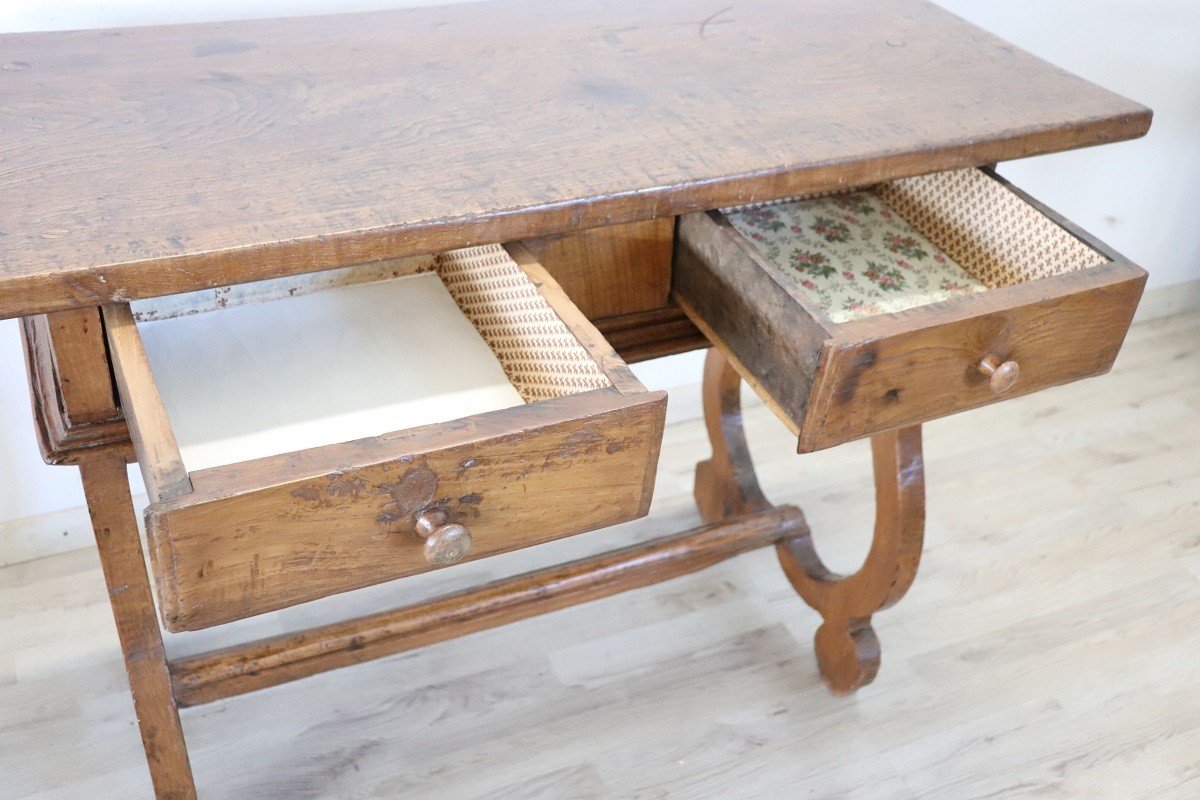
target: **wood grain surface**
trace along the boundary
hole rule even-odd
[[[451,520],[467,525],[475,542],[467,561],[638,518],[646,513],[652,494],[667,399],[662,391],[622,397],[615,389],[603,389],[478,415],[451,422],[190,473],[194,492],[147,508],[147,530],[164,624],[171,631],[195,630],[432,569],[422,554],[423,540],[413,533],[416,515],[435,500],[445,507]]]
[[[678,240],[672,274],[672,296],[696,327],[735,365],[742,378],[798,432],[806,413],[811,387],[819,376],[819,358],[825,342],[836,333],[836,326],[799,288],[788,284],[719,211],[684,215],[677,220]]]
[[[506,0],[363,14],[96,31],[14,34],[0,38],[0,153],[0,318],[151,296],[464,246],[582,229],[1132,138],[1148,130],[1150,110],[1038,60],[923,0],[847,4],[838,0],[752,0],[729,7],[685,0],[592,2],[588,0]]]
[[[800,432],[799,451],[804,452],[826,448],[887,429],[916,424],[1109,371],[1117,356],[1141,296],[1147,277],[1142,269],[1125,263],[1113,263],[960,298],[952,302],[903,313],[855,320],[840,326],[839,335],[827,343]],[[1020,362],[1021,376],[1008,392],[996,394],[977,364],[987,354]]]
[[[157,619],[123,458],[110,452],[85,460],[81,465],[82,480],[96,539],[96,543],[133,699],[133,706],[157,800],[196,800],[196,793],[181,725],[169,677],[163,642]]]
[[[120,418],[114,385],[108,374],[104,329],[98,308],[81,308],[45,315],[44,322],[52,354],[60,405],[68,427],[84,426]]]
[[[502,624],[506,624],[695,572],[740,554],[808,532],[800,509],[785,505],[760,514],[697,529],[504,579],[406,607],[182,659],[171,664],[173,690],[181,706],[191,706],[284,683],[325,671],[419,648]]]
[[[120,410],[105,348],[104,333],[98,307],[27,317],[20,321],[35,431],[41,456],[49,464],[74,464],[84,454],[103,449],[118,451],[129,460],[133,459],[127,428]]]
[[[581,312],[591,319],[596,319],[652,311],[667,306],[674,235],[674,216],[655,219],[564,234],[529,238],[522,242],[568,294]]]
[[[596,327],[627,364],[708,347],[710,343],[675,303],[671,302],[662,308],[647,312],[627,314],[596,320]]]
[[[121,402],[121,406],[151,502],[174,498],[193,490],[169,416],[155,380],[143,342],[128,304],[111,304],[102,309],[113,372]]]

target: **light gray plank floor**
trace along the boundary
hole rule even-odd
[[[885,656],[878,680],[853,698],[833,698],[819,682],[809,643],[818,620],[788,588],[770,550],[749,554],[697,575],[399,656],[183,713],[201,798],[222,798],[856,798],[1200,798],[1200,315],[1193,313],[1137,325],[1112,375],[935,422],[926,428],[929,509],[926,556],[913,590],[898,606],[875,617]],[[0,569],[0,799],[79,800],[149,797],[149,786],[96,555],[88,548]],[[798,458],[783,428],[760,405],[747,414],[761,474],[772,498],[804,505],[823,554],[838,568],[852,569],[867,548],[872,512],[868,449],[861,443]],[[652,516],[647,520],[337,600],[324,613],[348,614],[623,544],[699,523],[689,496],[692,465],[708,450],[699,421],[668,430]],[[301,608],[236,628],[238,635],[296,627],[317,618],[318,610]],[[227,630],[171,639],[175,652],[200,650],[231,635]]]

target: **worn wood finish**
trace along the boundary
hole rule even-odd
[[[659,357],[687,352],[708,347],[710,343],[675,303],[671,302],[662,308],[647,312],[623,315],[596,320],[596,327],[626,363],[634,363]]]
[[[752,0],[727,9],[698,9],[691,0],[592,2],[588,0],[510,0],[347,15],[79,32],[9,34],[0,41],[7,67],[0,85],[0,150],[7,154],[0,189],[0,318],[122,301],[463,246],[573,231],[1132,138],[1146,133],[1150,110],[1040,61],[924,0],[889,0],[864,6],[832,0]]]
[[[175,661],[171,667],[175,695],[182,706],[191,706],[295,680],[317,673],[402,652],[649,585],[697,571],[751,550],[808,532],[798,508],[782,506],[758,514],[641,543],[580,560],[505,579],[409,607]]]
[[[651,496],[665,409],[665,393],[657,392],[625,397],[613,389],[603,389],[338,445],[192,472],[193,492],[147,508],[147,529],[164,621],[170,631],[197,629],[428,570],[420,539],[412,534],[416,515],[435,501],[445,507],[452,521],[468,525],[474,542],[470,560],[644,516]]]
[[[127,429],[117,404],[111,372],[103,348],[103,335],[98,309],[62,312],[61,320],[72,320],[74,324],[60,323],[52,328],[48,314],[21,319],[21,333],[38,445],[43,459],[50,464],[74,464],[85,454],[106,450],[120,453],[133,460]],[[58,363],[67,364],[68,376],[60,377]],[[99,353],[90,338],[94,336],[101,337]],[[76,405],[77,398],[86,398],[87,405],[82,407]],[[107,411],[100,410],[106,394],[109,407]]]
[[[804,297],[777,279],[774,272],[719,212],[704,212],[682,216],[678,222],[678,242],[673,268],[673,297],[695,326],[735,364],[744,379],[787,420],[797,425],[804,417],[812,386],[817,377],[820,351],[835,329],[827,317]]]
[[[670,287],[670,271],[674,233],[674,216],[551,236],[528,238],[522,242],[563,288],[582,313],[591,320],[656,310],[667,304]]]
[[[80,308],[46,315],[42,318],[52,352],[60,405],[69,426],[75,427],[118,419],[120,415],[115,396],[115,389],[110,376],[104,374],[107,361],[104,330],[98,308]]]
[[[165,620],[175,630],[204,627],[421,571],[452,554],[489,555],[640,516],[648,510],[666,397],[645,392],[586,317],[520,245],[512,248],[615,387],[346,444],[186,474],[125,302],[135,299],[531,236],[554,259],[582,252],[598,266],[625,258],[610,236],[549,241],[556,234],[671,217],[681,213],[1136,137],[1149,127],[1149,110],[1044,64],[921,0],[886,0],[869,8],[822,0],[759,0],[700,16],[687,0],[660,3],[511,0],[503,2],[321,18],[3,37],[0,134],[6,169],[0,187],[0,318],[110,305],[106,323],[120,398],[154,497],[146,519]],[[794,588],[825,618],[816,638],[821,671],[836,692],[870,681],[879,662],[869,617],[908,588],[919,557],[924,508],[919,429],[903,427],[873,441],[878,510],[875,542],[860,572],[836,577],[817,558],[802,516],[794,508],[771,510],[756,482],[736,411],[736,368],[723,359],[706,372],[714,456],[696,488],[706,516],[756,515],[617,556],[606,556],[404,610],[182,663],[175,677],[207,676],[189,697],[223,696],[444,638],[670,576],[773,540]],[[156,792],[161,799],[195,797],[119,450],[93,431],[110,423],[95,334],[75,317],[42,321],[50,348],[30,364],[57,389],[56,408],[38,415],[94,446],[83,477]],[[874,390],[861,356],[848,367],[836,363],[837,336],[818,316],[804,320],[769,281],[718,265],[710,274],[721,291],[771,300],[775,310],[749,326],[708,296],[697,271],[680,281],[682,302],[706,335],[728,325],[746,338],[790,330],[821,345],[765,360],[720,341],[760,392],[811,420],[816,407],[823,436],[839,399]],[[589,265],[570,280],[604,284],[587,312],[630,335],[640,354],[683,346],[695,333],[670,316],[660,267],[639,274],[631,263],[597,282]],[[629,260],[658,260],[665,222],[646,222],[659,245],[628,251]],[[765,366],[781,370],[770,380],[793,381],[783,400],[758,376]],[[85,330],[77,357],[53,341]],[[895,339],[898,348],[922,352],[922,342]],[[655,344],[646,332],[669,332],[670,345]]]
[[[995,175],[988,174],[1052,221],[1109,259],[1109,263],[918,307],[903,312],[871,316],[835,324],[796,286],[760,255],[718,211],[686,215],[678,222],[679,242],[673,269],[673,291],[676,302],[796,434],[800,453],[817,450],[1105,372],[1118,353],[1145,285],[1146,273],[1107,246]],[[1019,381],[1007,367],[996,391],[978,365],[989,358],[1019,363]]]
[[[128,304],[111,304],[102,310],[113,368],[122,407],[148,492],[152,501],[168,500],[192,491],[192,485],[168,416],[153,376],[148,357],[135,321]]]
[[[705,359],[702,398],[704,419],[713,454],[710,458],[697,463],[693,495],[702,517],[710,523],[747,513],[760,513],[771,506],[760,487],[743,429],[741,406],[741,377],[730,361],[714,348]]]
[[[802,599],[821,614],[823,620],[814,637],[816,655],[823,678],[835,694],[848,694],[874,680],[881,661],[879,641],[871,625],[872,614],[896,603],[907,592],[916,575],[922,553],[925,516],[924,468],[920,425],[878,434],[871,440],[876,501],[876,513],[872,545],[861,568],[851,575],[840,575],[827,568],[816,551],[810,535],[777,543],[776,549],[785,574]]]
[[[36,435],[42,458],[49,464],[71,465],[101,449],[118,451],[130,462],[137,460],[123,417],[101,422],[72,426],[61,408],[54,364],[54,350],[45,331],[44,315],[21,319],[21,332],[29,382]],[[677,306],[670,305],[662,309],[596,320],[595,326],[623,360],[630,363],[709,347],[709,341],[694,326]],[[112,376],[106,361],[94,367],[111,386]]]
[[[872,439],[876,515],[872,546],[861,568],[851,576],[840,575],[828,569],[818,555],[807,527],[802,535],[778,542],[776,548],[784,573],[802,598],[824,618],[814,640],[819,669],[830,689],[837,694],[847,694],[873,681],[880,663],[879,642],[870,624],[872,614],[895,603],[910,588],[920,560],[924,529],[924,472],[919,425],[878,435]],[[705,519],[711,522],[749,511],[760,511],[771,506],[759,486],[743,428],[738,370],[715,348],[706,359],[703,391],[706,425],[713,452],[712,458],[697,465],[695,488],[696,503]]]
[[[1146,281],[1146,272],[1129,264],[1114,263],[973,295],[904,313],[858,319],[839,326],[838,335],[825,345],[819,379],[813,388],[800,436],[800,451],[821,449],[883,430],[914,424],[1109,371],[1123,342]],[[986,356],[1020,363],[1020,378],[1004,393],[997,392],[977,365]]]
[[[195,800],[196,794],[171,683],[128,483],[124,459],[111,454],[94,457],[81,464],[83,485],[129,681],[145,754],[158,800]]]

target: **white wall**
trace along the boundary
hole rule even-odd
[[[1013,162],[1002,169],[1005,176],[1150,271],[1150,288],[1200,279],[1200,0],[1027,0],[1020,2],[985,0],[937,0],[940,5],[1050,62],[1148,106],[1156,112],[1149,135],[1136,141]]]
[[[1150,270],[1152,288],[1200,278],[1200,45],[1200,0],[1029,0],[999,3],[994,0],[938,0],[946,8],[1063,67],[1152,107],[1157,114],[1150,135],[1141,141],[1016,162],[1002,169],[1007,176]],[[305,14],[435,4],[443,0],[397,0],[393,2],[318,0],[177,0],[171,4],[156,0],[51,0],[15,2],[0,3],[0,31],[64,29]],[[0,548],[5,547],[5,522],[78,506],[83,502],[75,470],[43,466],[37,454],[15,321],[0,322]],[[646,366],[638,371],[648,384],[672,388],[699,378],[698,361],[694,356]],[[694,394],[675,392],[673,416],[696,409]],[[63,517],[78,526],[81,515],[71,512]]]

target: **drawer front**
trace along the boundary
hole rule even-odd
[[[966,170],[885,184],[860,193],[764,208],[688,215],[680,219],[673,278],[673,296],[698,326],[797,435],[800,452],[817,450],[898,427],[914,424],[1108,371],[1116,357],[1142,293],[1147,273],[987,170]],[[859,302],[853,292],[861,290],[881,299]]]
[[[103,313],[121,403],[152,501],[144,514],[163,621],[169,631],[196,630],[474,558],[479,558],[634,519],[648,512],[665,417],[666,393],[648,392],[526,249],[510,245],[473,248],[423,259],[354,269],[345,275],[353,289],[329,296],[328,307],[346,310],[341,315],[301,314],[287,309],[325,309],[311,300],[259,310],[254,305],[297,297],[296,288],[272,283],[238,288],[237,293],[208,293],[154,305],[140,321],[129,306],[108,306]],[[408,353],[437,354],[424,335],[431,330],[444,350],[436,369],[466,371],[463,350],[446,346],[448,326],[469,324],[498,361],[499,380],[511,383],[513,404],[433,424],[354,438],[345,420],[357,395],[335,395],[333,413],[301,428],[284,419],[285,436],[274,435],[277,416],[250,414],[240,386],[271,393],[269,409],[296,409],[293,392],[337,381],[337,389],[385,373],[384,401],[402,390],[441,384],[425,382],[428,373],[381,360]],[[255,383],[261,341],[239,331],[238,349],[225,346],[219,323],[208,337],[190,335],[197,315],[225,308],[235,300],[242,304],[232,319],[257,321],[256,331],[283,330],[282,317],[291,325],[265,352],[295,355],[315,372]],[[405,339],[401,322],[414,297],[430,298],[390,282],[372,295],[371,283],[434,271],[447,292],[439,325],[421,323],[421,337]],[[383,348],[364,361],[342,358],[345,370],[332,377],[329,360],[313,357],[313,337],[344,336],[356,325],[369,326]],[[201,451],[213,426],[195,424],[197,409],[216,426],[228,420],[256,434],[262,418],[268,450],[256,439]],[[427,404],[455,408],[462,383]],[[371,424],[403,427],[391,405]],[[217,364],[198,372],[217,377],[195,382],[196,364]],[[248,352],[246,364],[226,355]],[[432,275],[417,275],[427,289]],[[304,292],[340,290],[317,286]],[[339,277],[317,276],[323,284]]]
[[[513,550],[642,516],[647,512],[665,412],[665,396],[624,398],[614,390],[604,389],[397,434],[194,474],[194,492],[147,509],[147,528],[165,624],[172,631],[198,629],[432,569],[415,528],[417,514],[433,505],[444,509],[450,522],[465,525],[474,541],[466,560]]]
[[[800,435],[802,451],[821,449],[896,427],[915,424],[1109,371],[1116,358],[1141,295],[1145,276],[1134,268],[1113,265],[1092,271],[1066,274],[1032,284],[1009,287],[970,298],[935,321],[923,321],[902,332],[893,332],[866,321],[846,326],[839,337],[826,343]],[[998,363],[1018,363],[1020,377],[1009,389],[997,394],[980,365],[989,356]]]

